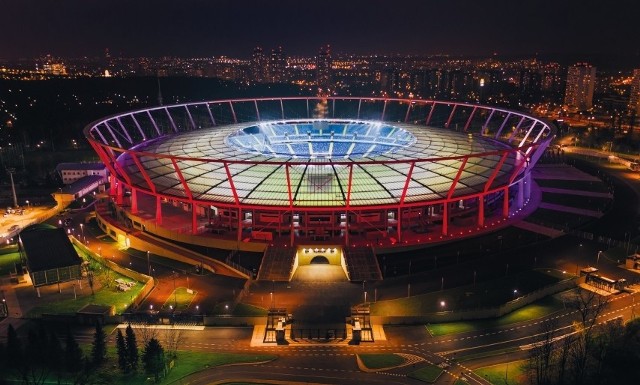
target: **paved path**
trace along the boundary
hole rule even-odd
[[[542,192],[560,194],[567,195],[571,195],[591,197],[602,198],[613,199],[613,194],[609,193],[596,192],[580,190],[569,189],[555,188],[547,187],[543,187],[539,189]]]
[[[532,171],[532,175],[534,179],[563,180],[585,181],[600,182],[602,181],[595,176],[594,176],[568,165],[554,164],[537,164],[535,168]]]
[[[574,214],[599,218],[603,216],[603,213],[599,211],[590,210],[573,207],[565,206],[557,204],[546,203],[542,202],[539,206],[541,208],[547,209],[555,211],[564,212]]]
[[[537,224],[525,221],[518,222],[513,225],[514,227],[529,231],[547,236],[551,238],[556,238],[566,234],[563,231],[544,226]]]

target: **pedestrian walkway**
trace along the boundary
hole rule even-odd
[[[134,329],[143,329],[166,330],[188,330],[201,331],[205,329],[205,326],[201,325],[183,325],[178,323],[172,324],[163,324],[159,325],[151,324],[129,323],[123,324],[118,324],[117,329],[126,329],[130,325]]]
[[[554,164],[536,164],[536,167],[532,171],[532,176],[534,179],[549,180],[565,180],[580,181],[601,182],[601,180],[594,176],[568,165]]]
[[[613,199],[613,194],[609,193],[598,192],[579,190],[569,189],[555,188],[547,187],[543,187],[539,189],[546,193],[551,193],[567,195],[583,196],[590,197],[610,199]]]
[[[293,340],[289,338],[291,330],[291,325],[285,326],[285,337],[289,346],[316,346],[320,345],[325,346],[348,346],[353,337],[353,329],[351,324],[346,323],[347,335],[344,340],[338,340],[327,342],[311,342],[305,339]],[[255,324],[254,327],[253,332],[249,346],[254,347],[277,346],[275,342],[264,343],[264,339],[266,328],[266,317],[265,319],[265,324]],[[374,339],[374,342],[361,342],[360,345],[371,346],[376,346],[376,343],[386,343],[387,339],[382,325],[372,325],[372,331]]]
[[[621,293],[620,292],[619,290],[614,290],[610,291],[604,290],[588,284],[586,283],[583,283],[579,284],[580,289],[581,288],[595,293],[602,296],[609,296],[617,294]]]
[[[513,224],[514,227],[518,228],[543,235],[552,238],[556,238],[565,235],[563,231],[533,223],[524,220]]]
[[[591,217],[600,218],[603,216],[603,213],[599,211],[590,210],[556,204],[542,202],[539,206],[541,208],[547,209],[555,211],[564,212],[579,215],[587,216]]]

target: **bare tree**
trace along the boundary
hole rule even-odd
[[[136,334],[139,338],[142,346],[146,346],[149,341],[153,338],[157,339],[158,333],[158,329],[149,326],[145,324],[139,324],[136,330]]]
[[[166,352],[169,357],[175,358],[177,355],[177,351],[180,346],[184,340],[183,330],[176,328],[174,324],[170,328],[164,329],[164,345],[166,348]]]
[[[530,376],[533,383],[539,385],[551,384],[552,372],[552,367],[554,363],[554,346],[558,323],[556,319],[548,319],[543,321],[540,327],[540,332],[541,336],[540,340],[535,343],[529,353],[529,362]]]
[[[574,327],[576,334],[573,342],[569,350],[569,360],[570,368],[574,383],[578,384],[583,383],[585,377],[590,363],[591,354],[594,347],[594,326],[597,324],[598,318],[606,309],[609,303],[609,299],[591,291],[579,289],[574,297],[569,301],[568,306],[574,309],[578,312],[579,318]]]

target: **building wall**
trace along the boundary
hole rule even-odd
[[[586,63],[580,63],[573,66],[569,67],[567,75],[567,82],[565,96],[565,104],[571,109],[580,111],[592,108],[593,96],[595,85],[596,68]]]
[[[635,69],[633,73],[633,78],[632,78],[630,98],[629,105],[629,113],[636,116],[636,117],[640,117],[640,69]]]
[[[61,170],[60,172],[62,180],[65,185],[71,184],[76,181],[83,177],[91,175],[99,175],[106,179],[107,175],[107,169],[105,168],[100,170],[85,170],[87,169],[81,170],[73,169]]]

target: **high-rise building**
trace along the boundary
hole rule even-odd
[[[565,103],[569,108],[571,110],[581,111],[590,109],[592,106],[595,81],[596,68],[586,63],[579,63],[568,68],[565,98]]]
[[[267,59],[261,47],[256,47],[253,52],[252,56],[251,67],[251,72],[253,77],[253,81],[261,83],[262,82],[266,82],[268,77],[268,66]]]
[[[320,48],[317,58],[316,66],[317,76],[317,84],[319,88],[326,90],[330,88],[332,84],[331,77],[331,68],[332,64],[331,59],[330,47],[331,46],[327,45]]]
[[[285,81],[285,76],[286,60],[284,52],[281,46],[275,49],[272,49],[270,58],[269,59],[269,81],[273,83],[277,83]]]
[[[628,107],[630,115],[635,116],[636,118],[640,117],[640,69],[635,69],[633,73],[633,78],[632,78],[630,98]]]

